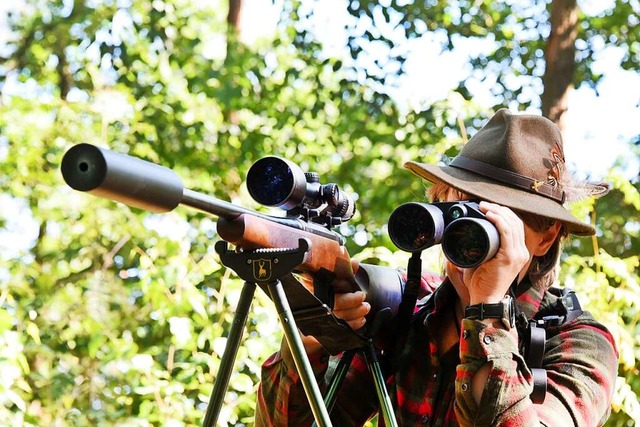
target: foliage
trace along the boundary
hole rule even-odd
[[[2,255],[2,319],[4,348],[1,423],[15,425],[198,425],[204,413],[241,285],[219,264],[210,244],[216,237],[213,220],[185,209],[160,217],[73,192],[63,184],[59,171],[61,155],[74,143],[89,142],[172,167],[184,179],[186,187],[250,206],[242,181],[249,164],[265,154],[279,154],[319,171],[325,181],[339,181],[345,189],[370,188],[372,192],[360,194],[359,224],[345,227],[344,232],[382,241],[379,225],[384,219],[387,203],[407,198],[420,188],[407,174],[393,174],[382,158],[409,159],[425,151],[415,141],[435,141],[442,132],[432,124],[434,115],[446,115],[444,108],[401,118],[392,104],[371,105],[369,91],[340,77],[339,63],[317,59],[318,44],[301,51],[291,50],[291,34],[284,30],[271,45],[253,51],[241,47],[225,56],[208,45],[224,34],[222,15],[214,5],[203,7],[192,2],[83,3],[28,3],[28,14],[13,17],[17,34],[31,34],[35,43],[12,42],[13,52],[4,63],[8,78],[16,75],[22,88],[33,87],[35,93],[4,96],[0,124],[3,136],[2,181],[12,204],[25,201],[27,216],[39,231],[19,253]],[[269,302],[263,295],[257,297],[220,422],[236,425],[251,422],[259,365],[279,344],[279,331]],[[394,132],[403,132],[405,143],[393,144]],[[60,61],[74,73],[58,73]],[[67,79],[68,91],[61,93],[61,79]],[[226,118],[230,110],[236,115],[235,122]],[[361,247],[351,242],[354,254]]]
[[[282,155],[321,175],[323,182],[336,182],[357,198],[358,214],[339,230],[349,238],[348,249],[357,259],[397,265],[405,256],[394,251],[384,229],[387,216],[398,203],[422,198],[422,184],[406,172],[398,172],[405,159],[438,162],[443,155],[454,155],[465,141],[460,135],[473,130],[490,112],[468,100],[453,96],[419,111],[402,112],[378,86],[351,77],[349,64],[321,55],[321,47],[299,23],[297,2],[283,2],[282,24],[274,39],[251,47],[235,42],[226,28],[224,2],[197,2],[192,0],[75,2],[28,0],[23,11],[10,19],[16,36],[4,49],[0,72],[5,77],[0,107],[0,343],[0,421],[3,425],[64,425],[173,426],[201,424],[242,284],[220,264],[211,246],[216,239],[215,219],[183,208],[165,215],[150,214],[68,189],[58,172],[62,154],[74,143],[89,142],[171,167],[183,178],[186,187],[257,209],[242,183],[249,165],[265,154]],[[611,425],[622,425],[627,419],[640,419],[632,400],[639,391],[637,326],[638,246],[638,185],[612,174],[615,190],[594,207],[587,202],[575,207],[584,218],[594,211],[599,232],[597,256],[590,241],[574,242],[564,263],[563,276],[589,297],[588,306],[614,330],[621,349],[620,381]],[[234,425],[251,424],[259,366],[279,345],[280,333],[270,301],[258,291],[226,398],[220,423]],[[498,23],[510,9],[488,10],[490,2],[473,3],[483,9],[483,21],[469,25],[463,19],[448,30],[451,34],[481,30],[490,15]],[[432,1],[428,30],[435,30],[448,12]],[[503,91],[495,94],[506,103],[511,98]],[[617,42],[636,40],[633,31]],[[500,54],[486,60],[500,65]],[[30,230],[17,237],[13,229]],[[599,28],[608,27],[604,15]],[[394,14],[391,6],[380,13]]]

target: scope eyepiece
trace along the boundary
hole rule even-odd
[[[350,219],[354,216],[355,212],[355,203],[352,197],[347,193],[340,191],[337,185],[333,184],[335,187],[335,194],[333,198],[333,202],[329,205],[333,206],[332,211],[335,215],[334,216],[338,218],[342,221],[346,221]]]

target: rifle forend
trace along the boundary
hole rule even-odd
[[[267,215],[185,188],[180,178],[173,170],[141,159],[83,143],[71,147],[62,159],[61,170],[66,183],[74,189],[126,204],[133,207],[153,212],[169,212],[181,204],[219,217],[216,230],[222,239],[244,249],[269,248],[297,248],[299,237],[310,240],[311,248],[305,261],[299,268],[304,272],[327,274],[343,279],[350,284],[348,289],[335,289],[340,292],[360,290],[354,278],[349,256],[344,245],[344,237],[320,225],[292,217],[278,217]]]

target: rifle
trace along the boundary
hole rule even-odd
[[[395,269],[361,263],[358,272],[354,274],[350,257],[345,247],[345,238],[330,228],[352,218],[355,212],[355,205],[351,197],[340,190],[336,184],[321,185],[317,174],[304,172],[291,161],[272,156],[263,158],[254,163],[247,173],[247,186],[252,197],[262,205],[279,207],[287,210],[285,217],[269,215],[239,206],[184,187],[181,178],[171,169],[137,158],[82,142],[70,148],[63,157],[60,170],[66,183],[74,189],[151,212],[162,213],[172,211],[180,204],[218,217],[217,232],[221,239],[244,250],[298,247],[299,239],[307,239],[310,247],[302,263],[297,267],[296,272],[307,273],[314,279],[313,293],[321,301],[331,308],[333,294],[363,290],[367,295],[366,301],[372,305],[371,316],[388,307],[394,315],[400,302],[402,284]],[[332,353],[340,351],[327,342],[326,348]],[[319,333],[312,322],[308,322],[312,332]],[[329,334],[334,341],[335,335]]]
[[[317,223],[303,220],[296,216],[290,215],[286,218],[266,215],[183,187],[180,177],[171,169],[130,156],[118,153],[88,144],[80,144],[71,148],[63,158],[61,168],[64,179],[71,188],[149,211],[159,213],[172,211],[180,204],[220,217],[217,226],[218,235],[224,240],[243,249],[295,247],[300,238],[308,239],[312,249],[299,270],[313,274],[328,274],[345,280],[350,286],[339,291],[349,292],[359,290],[355,282],[349,255],[345,249],[343,237]],[[271,158],[272,163],[278,159]]]
[[[216,249],[225,265],[234,269],[245,282],[204,422],[205,427],[214,425],[222,402],[255,287],[250,286],[251,277],[257,278],[256,271],[247,273],[247,265],[260,261],[260,275],[269,259],[254,258],[255,252],[262,256],[271,248],[284,259],[279,265],[291,263],[292,267],[275,280],[260,282],[274,301],[315,418],[322,425],[330,425],[328,415],[303,348],[296,327],[306,334],[315,336],[328,352],[334,355],[344,351],[366,348],[367,362],[374,377],[386,421],[393,426],[391,403],[384,387],[384,381],[378,361],[373,356],[373,337],[398,311],[402,296],[403,280],[395,269],[361,263],[355,275],[345,244],[345,238],[330,228],[352,218],[355,211],[354,201],[334,184],[321,185],[317,174],[305,173],[296,165],[284,159],[271,156],[259,160],[248,170],[247,186],[252,197],[261,204],[287,209],[286,217],[270,216],[185,188],[179,176],[171,169],[137,158],[87,144],[79,144],[70,148],[62,158],[61,170],[66,183],[74,189],[126,204],[136,208],[159,213],[171,211],[181,204],[218,217],[217,233],[224,242],[217,242]],[[351,292],[362,290],[371,306],[365,335],[352,331],[344,321],[335,317],[331,310],[334,292]],[[325,402],[327,408],[333,404],[338,386],[346,374],[349,358],[334,378]],[[308,273],[313,279],[313,293],[292,276],[291,272]],[[241,250],[234,253],[227,252],[227,242]]]

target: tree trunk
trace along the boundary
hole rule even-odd
[[[577,25],[579,12],[576,0],[552,0],[550,16],[551,29],[545,52],[546,67],[543,79],[542,109],[543,115],[556,123],[563,131],[563,119],[568,107],[568,94],[573,88],[573,80],[575,68],[575,43],[578,30]]]
[[[73,79],[69,71],[67,59],[64,45],[60,45],[58,48],[59,50],[57,53],[58,59],[58,63],[56,69],[58,76],[59,82],[58,82],[60,93],[60,98],[65,101],[69,92],[71,88]]]
[[[227,47],[225,61],[225,66],[229,65],[232,61],[232,55],[238,51],[241,47],[239,44],[241,30],[240,23],[240,18],[242,7],[242,0],[229,0],[229,6],[227,18]],[[231,124],[239,124],[239,119],[237,111],[230,107],[229,103],[225,104],[223,113],[227,122]],[[235,82],[236,79],[232,77],[231,82]]]
[[[229,0],[229,8],[227,17],[228,29],[229,31],[234,33],[237,35],[240,31],[239,23],[240,19],[240,15],[242,7],[242,0]]]

